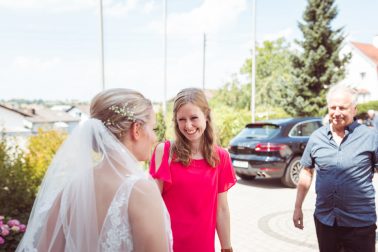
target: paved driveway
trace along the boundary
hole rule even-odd
[[[283,187],[279,180],[258,180],[248,181],[238,180],[238,183],[229,191],[228,196],[231,214],[231,238],[234,251],[239,252],[291,252],[295,251],[302,252],[309,252],[318,251],[317,243],[313,218],[313,214],[315,202],[314,181],[306,198],[303,206],[304,216],[304,230],[295,229],[292,223],[292,214],[297,190]],[[376,190],[378,187],[378,176],[375,176],[374,182]],[[217,239],[216,244],[216,251],[220,251],[219,241]]]

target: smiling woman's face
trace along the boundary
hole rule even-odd
[[[197,106],[191,103],[187,103],[179,108],[176,115],[176,120],[180,131],[189,141],[193,143],[195,142],[199,142],[206,128],[206,118],[204,114],[201,109]]]

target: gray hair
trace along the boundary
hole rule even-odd
[[[331,99],[336,93],[340,93],[345,94],[351,97],[352,103],[352,105],[356,106],[357,104],[358,94],[356,89],[351,87],[339,84],[332,86],[329,90],[326,96],[327,104],[329,104]]]
[[[130,89],[122,88],[115,88],[102,91],[93,98],[90,107],[90,117],[101,120],[104,124],[117,138],[121,137],[122,133],[127,132],[135,121],[147,122],[151,119],[150,115],[152,108],[153,110],[151,101],[138,92]],[[115,109],[113,109],[114,107],[118,108],[125,109],[127,113],[121,113]],[[129,112],[132,116],[132,120],[130,120]]]

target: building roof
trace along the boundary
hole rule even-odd
[[[0,104],[0,107],[11,111],[15,113],[19,114],[26,117],[32,117],[32,115],[30,114],[15,108],[13,108],[9,106],[4,104]]]
[[[33,115],[34,116],[28,119],[28,120],[35,123],[43,123],[62,122],[76,122],[80,120],[76,118],[63,111],[56,111],[46,108],[38,108],[40,109],[36,109]]]
[[[358,42],[350,42],[366,56],[370,59],[378,66],[378,48],[371,44],[367,44]]]
[[[23,116],[29,121],[35,123],[43,123],[66,122],[76,122],[80,120],[80,119],[74,117],[63,111],[55,111],[45,107],[41,106],[36,106],[36,105],[32,107],[22,109],[16,109],[4,104],[0,104],[0,108],[2,108],[6,109]]]

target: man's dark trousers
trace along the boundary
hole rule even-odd
[[[322,223],[315,217],[314,217],[319,247],[319,252],[375,252],[376,228],[376,224],[371,225],[366,227],[343,227],[337,226],[336,222],[334,226],[329,226]]]

